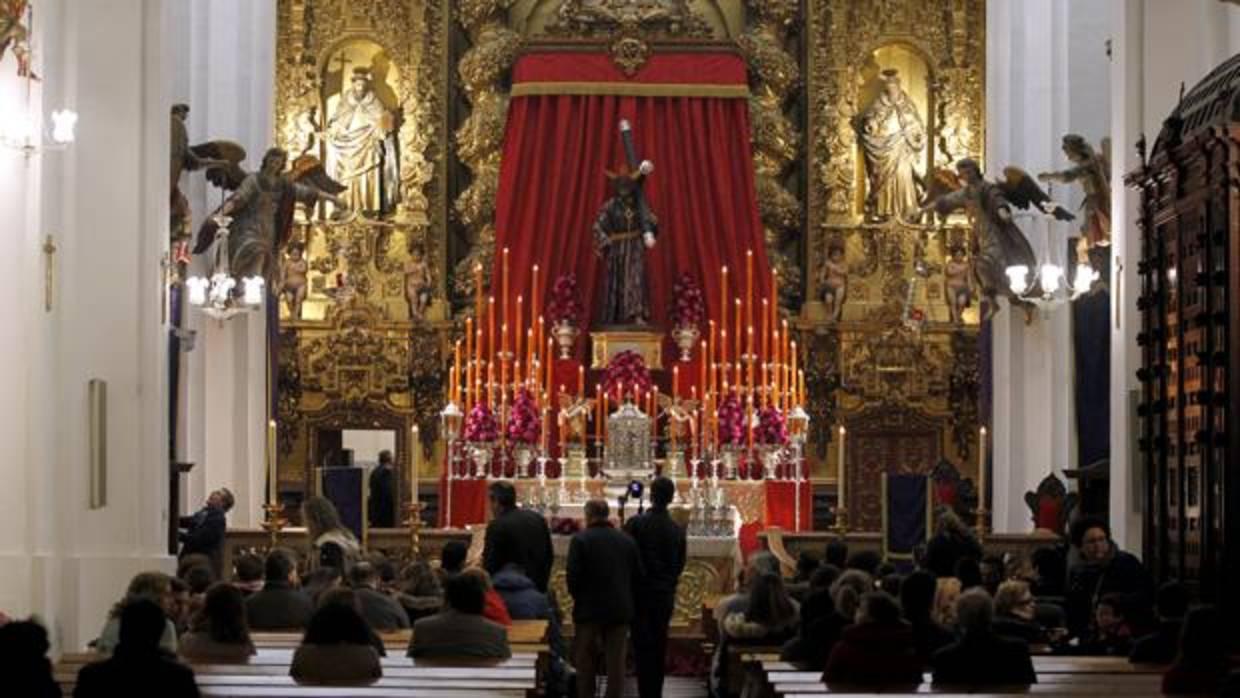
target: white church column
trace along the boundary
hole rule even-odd
[[[189,354],[184,377],[188,392],[181,458],[197,463],[182,491],[185,510],[197,507],[212,489],[230,487],[237,499],[228,521],[231,527],[255,527],[261,522],[265,488],[266,388],[266,319],[261,311],[219,323],[187,307],[185,327],[197,331],[196,348]],[[207,3],[184,0],[169,1],[169,33],[177,38],[168,59],[173,67],[171,103],[184,102],[191,107],[188,124],[191,144],[216,139],[235,140],[247,149],[246,170],[257,170],[264,151],[273,144],[276,9],[274,0],[217,0]],[[193,210],[193,230],[220,202],[220,191],[206,183],[201,173],[184,175],[181,185]],[[203,270],[203,260],[196,260],[191,269]]]
[[[1072,3],[1065,0],[999,0],[988,3],[987,110],[987,173],[996,178],[1005,166],[1016,165],[1032,174],[1066,167],[1060,144],[1063,134],[1076,131],[1095,143],[1105,132],[1107,88],[1105,69],[1081,70],[1080,62],[1105,66],[1104,47],[1098,24],[1105,24],[1106,8],[1088,3]],[[991,488],[992,521],[995,532],[1025,532],[1033,527],[1023,497],[1047,475],[1077,466],[1071,315],[1067,304],[1036,314],[1027,325],[1024,313],[1005,306],[993,320],[993,476]],[[1040,260],[1066,266],[1065,238],[1076,233],[1077,223],[1054,223],[1038,218],[1019,222]],[[1061,185],[1054,197],[1073,209],[1080,200],[1080,192]],[[1080,98],[1093,108],[1072,107]]]

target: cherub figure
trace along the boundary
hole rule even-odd
[[[297,240],[288,245],[288,254],[282,267],[282,280],[280,294],[288,304],[290,316],[293,320],[300,320],[302,307],[308,291],[308,262],[304,254],[304,245]]]
[[[430,267],[425,258],[425,251],[420,245],[413,249],[411,256],[404,264],[405,296],[409,307],[410,317],[414,319],[425,319],[425,313],[430,304],[433,294],[433,280]]]
[[[944,266],[944,294],[949,306],[949,316],[952,324],[961,324],[963,320],[963,312],[972,302],[972,287],[970,266],[965,254],[964,245],[956,244],[950,248],[950,255]]]
[[[833,322],[837,322],[841,319],[843,306],[847,298],[848,282],[848,272],[843,245],[837,242],[832,242],[828,249],[828,257],[820,269],[819,282],[821,297],[828,310],[828,317]]]

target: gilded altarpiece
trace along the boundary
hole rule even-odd
[[[935,172],[967,156],[982,161],[984,138],[985,9],[983,0],[810,0],[806,5],[808,32],[806,61],[807,135],[807,297],[801,313],[817,474],[836,478],[838,425],[848,427],[847,491],[850,529],[874,530],[879,527],[880,473],[927,473],[944,459],[967,477],[976,478],[979,312],[975,291],[968,307],[968,264],[974,244],[964,218],[940,219],[918,211],[935,190]]]
[[[423,463],[431,464],[445,377],[442,359],[450,345],[451,324],[446,306],[446,120],[448,12],[446,0],[278,0],[276,143],[294,156],[312,155],[324,163],[328,174],[345,186],[349,210],[298,210],[292,239],[281,253],[278,290],[280,326],[276,385],[281,490],[313,491],[313,470],[327,455],[318,435],[326,430],[381,429],[395,432],[399,482],[408,482],[412,425],[420,428]]]

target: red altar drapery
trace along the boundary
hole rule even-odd
[[[523,55],[514,68],[513,96],[508,115],[496,210],[497,249],[510,249],[510,294],[523,293],[528,297],[532,265],[539,264],[544,290],[561,273],[576,272],[589,318],[601,285],[591,229],[598,210],[610,193],[604,173],[625,161],[617,127],[621,118],[630,120],[639,157],[653,160],[656,169],[646,182],[646,194],[659,221],[658,245],[646,256],[653,325],[666,331],[672,283],[680,271],[694,275],[702,285],[710,318],[720,318],[720,266],[728,265],[728,299],[744,295],[746,251],[753,250],[755,334],[760,330],[761,297],[770,293],[770,275],[755,196],[744,62],[730,53],[657,53],[631,80],[616,69],[608,55],[573,52],[545,52]],[[728,325],[734,325],[732,301],[728,300]],[[575,351],[582,358],[588,343],[582,340]]]

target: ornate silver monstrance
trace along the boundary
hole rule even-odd
[[[651,438],[651,418],[631,402],[626,402],[607,418],[607,439],[605,459],[605,470],[609,479],[626,478],[646,478],[652,475],[654,466]]]

